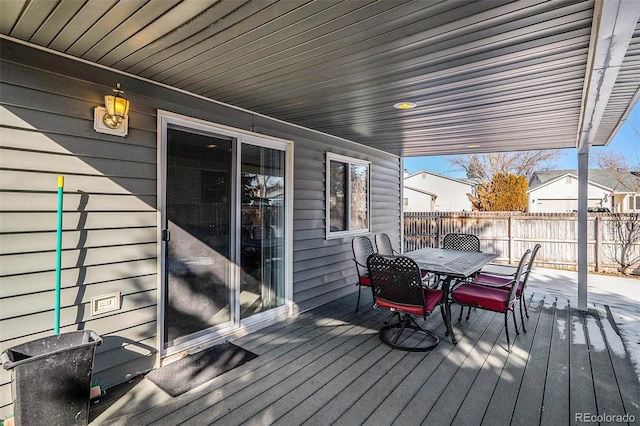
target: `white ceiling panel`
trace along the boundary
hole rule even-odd
[[[582,127],[596,125],[592,144],[607,144],[640,95],[640,24],[633,32],[625,30],[640,17],[640,2],[629,0],[600,2],[577,0],[448,0],[444,1],[360,0],[55,0],[1,0],[0,27],[4,35],[49,48],[223,102],[405,156],[578,147]],[[594,90],[599,58],[611,52],[622,64],[605,75],[616,84]],[[609,99],[601,119],[594,123],[585,114],[594,99]],[[603,47],[607,36],[596,32],[601,26],[609,28],[630,47]],[[402,111],[392,108],[398,100],[418,103],[415,109]]]

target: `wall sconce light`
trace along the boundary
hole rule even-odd
[[[128,132],[128,115],[130,103],[127,99],[122,96],[124,93],[121,88],[120,83],[117,83],[116,88],[113,89],[113,94],[105,95],[105,107],[96,107],[94,110],[94,128],[97,132],[125,137]]]

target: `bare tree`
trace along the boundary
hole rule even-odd
[[[556,150],[537,150],[533,151],[505,152],[499,153],[476,154],[459,155],[451,157],[447,160],[452,166],[465,171],[468,178],[477,179],[484,183],[490,182],[492,178],[495,174],[512,174],[518,176],[525,176],[528,182],[535,171],[543,171],[555,168],[556,163],[561,155],[560,151]]]
[[[620,213],[622,206],[614,206],[614,211],[609,214],[608,227],[615,240],[614,249],[615,260],[620,266],[619,270],[624,274],[629,273],[633,266],[640,263],[640,214],[638,210],[628,213]],[[610,152],[603,152],[596,155],[596,161],[600,168],[608,170],[619,186],[626,192],[630,192],[634,198],[640,194],[640,178],[631,173],[625,158],[622,154]]]

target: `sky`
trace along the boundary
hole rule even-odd
[[[600,152],[608,152],[613,151],[624,155],[629,165],[632,169],[640,168],[640,136],[635,133],[630,123],[634,123],[636,128],[640,130],[640,103],[639,101],[629,115],[626,121],[607,147],[592,147],[589,155],[591,168],[597,167],[595,164],[595,156]],[[404,157],[404,168],[411,174],[424,170],[455,178],[466,178],[465,173],[461,170],[454,170],[447,160],[448,156],[429,156],[425,157]],[[556,164],[555,169],[559,170],[574,169],[578,169],[577,149],[563,149],[559,160]]]

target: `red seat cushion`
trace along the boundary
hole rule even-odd
[[[509,289],[485,286],[470,283],[462,285],[455,289],[452,293],[454,300],[462,304],[476,306],[485,309],[497,312],[504,312],[506,303],[509,296]],[[512,306],[509,307],[511,310]]]
[[[366,286],[371,286],[371,281],[369,277],[367,276],[362,276],[364,277],[360,277],[359,281],[357,284],[357,285]]]
[[[380,298],[376,298],[375,303],[380,307],[392,310],[399,311],[413,315],[420,316],[424,314],[421,306],[410,305],[406,305],[393,302]],[[442,291],[434,289],[424,288],[423,290],[424,294],[426,311],[429,313],[433,310],[442,299],[443,295]]]

